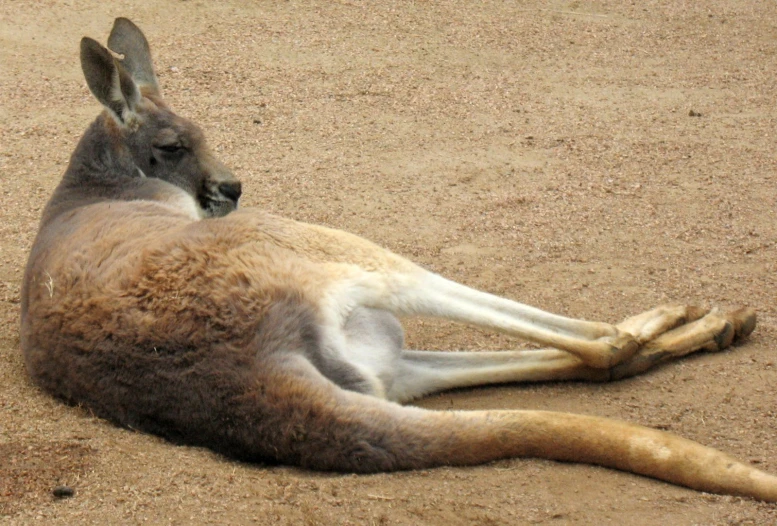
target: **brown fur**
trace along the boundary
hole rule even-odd
[[[27,368],[34,381],[48,392],[72,404],[80,404],[122,426],[158,434],[176,442],[204,446],[241,460],[288,463],[316,469],[362,472],[476,464],[502,458],[529,456],[601,464],[701,489],[777,500],[777,479],[695,443],[659,431],[593,417],[531,411],[435,412],[406,408],[378,398],[393,388],[392,383],[337,348],[338,342],[358,342],[370,353],[378,343],[389,348],[382,358],[420,366],[414,374],[426,375],[425,364],[460,366],[431,354],[404,352],[390,313],[440,313],[501,329],[536,334],[510,318],[524,307],[446,283],[406,260],[353,235],[280,218],[255,210],[233,211],[241,189],[232,174],[211,155],[197,126],[175,115],[163,103],[142,33],[127,19],[118,19],[109,41],[130,58],[122,65],[90,38],[81,43],[86,81],[107,110],[88,128],[46,210],[26,268],[22,298],[21,340]],[[674,307],[646,312],[615,327],[553,317],[531,310],[528,316],[546,324],[535,339],[563,342],[572,354],[549,350],[537,360],[521,353],[462,357],[476,374],[479,367],[494,368],[494,381],[551,378],[595,379],[636,374],[659,362],[701,349],[720,349],[753,330],[755,316],[746,310],[726,317]],[[358,324],[348,324],[349,315],[362,309],[378,309]],[[616,362],[612,355],[626,348],[616,369],[595,369]],[[512,360],[527,360],[527,369],[510,369]],[[450,289],[445,295],[427,283]]]

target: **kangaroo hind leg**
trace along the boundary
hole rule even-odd
[[[610,379],[621,379],[639,374],[659,364],[674,360],[694,352],[701,351],[717,352],[725,349],[747,336],[754,330],[756,323],[756,313],[751,309],[745,308],[723,313],[715,309],[696,319],[665,332],[646,342],[634,357],[610,369]],[[634,325],[640,323],[636,316],[618,325],[621,329],[637,331]],[[699,309],[694,309],[694,316],[705,312]]]
[[[658,365],[698,351],[720,351],[752,332],[756,321],[754,311],[742,309],[723,314],[717,311],[706,312],[702,309],[671,306],[664,306],[630,318],[617,325],[620,330],[635,334],[639,341],[647,339],[635,355],[623,362],[608,369],[592,368],[570,353],[554,349],[488,352],[452,352],[402,351],[397,368],[397,376],[388,395],[389,399],[399,402],[406,402],[434,392],[455,388],[502,383],[571,380],[604,381],[620,379],[636,375]]]
[[[590,367],[607,370],[637,354],[640,347],[663,332],[684,324],[703,314],[700,310],[682,306],[661,307],[629,319],[628,323],[616,325],[564,317],[459,284],[428,271],[393,253],[356,236],[335,230],[262,215],[239,214],[240,219],[252,218],[260,226],[271,220],[273,228],[258,231],[272,234],[272,241],[285,248],[294,247],[294,251],[315,263],[310,270],[318,271],[318,279],[311,281],[310,297],[316,298],[322,314],[322,321],[337,348],[347,350],[348,346],[343,330],[352,312],[361,307],[390,312],[396,316],[429,316],[449,319],[527,339],[548,347],[569,352]]]
[[[483,352],[448,352],[407,350],[401,353],[395,380],[388,394],[390,400],[403,403],[437,392],[451,389],[503,383],[566,380],[589,380],[606,379],[607,370],[590,368],[578,358],[567,352],[554,349]]]

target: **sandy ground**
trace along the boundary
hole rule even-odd
[[[18,324],[20,279],[42,207],[63,172],[76,140],[100,109],[87,90],[77,61],[78,40],[85,34],[105,41],[115,15],[132,17],[150,38],[166,97],[178,111],[200,123],[220,156],[245,182],[244,204],[359,233],[451,278],[566,315],[612,322],[666,301],[705,305],[750,305],[758,310],[761,324],[748,342],[729,352],[692,357],[635,379],[600,386],[583,383],[503,386],[443,394],[420,403],[434,408],[542,408],[616,417],[677,432],[777,473],[775,342],[777,338],[777,156],[777,8],[773,1],[558,1],[274,2],[135,0],[118,9],[103,1],[0,0],[0,244],[0,522],[11,524],[203,523],[318,524],[764,524],[777,522],[777,507],[738,498],[707,495],[607,469],[534,460],[512,460],[470,469],[444,469],[376,476],[345,476],[235,463],[199,449],[175,447],[155,438],[125,431],[49,399],[28,382],[19,353]],[[410,346],[431,349],[519,348],[524,344],[455,325],[424,320],[407,324]],[[50,492],[61,483],[75,488],[75,497],[57,501]]]

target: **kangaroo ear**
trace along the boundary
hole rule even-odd
[[[121,63],[141,89],[148,89],[153,94],[161,94],[153,66],[149,45],[147,40],[140,29],[127,18],[116,18],[108,40],[108,48],[115,52],[123,55],[124,57]]]
[[[81,40],[81,47],[80,54],[82,69],[89,88],[94,95],[113,115],[120,123],[126,125],[135,115],[135,109],[140,100],[140,93],[137,86],[125,69],[118,63],[107,49],[91,38],[85,37]]]

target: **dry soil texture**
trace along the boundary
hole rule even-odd
[[[129,16],[143,28],[151,41],[165,95],[176,110],[201,124],[216,150],[245,182],[244,204],[359,233],[456,280],[570,316],[613,321],[663,302],[753,306],[761,324],[748,342],[728,352],[695,356],[632,380],[605,385],[571,384],[515,385],[444,394],[421,403],[436,408],[540,408],[603,415],[660,427],[716,447],[776,473],[777,313],[777,157],[777,5],[773,0],[645,1],[224,1],[0,0],[0,400],[0,522],[11,524],[203,523],[318,524],[764,524],[777,522],[777,507],[737,498],[706,495],[607,469],[534,460],[512,460],[470,469],[444,469],[374,476],[343,476],[231,462],[203,450],[182,447],[120,429],[50,399],[29,383],[19,351],[18,322],[22,271],[42,207],[63,172],[77,139],[100,108],[89,94],[78,65],[78,41],[85,34],[104,41],[115,16]],[[407,323],[411,346],[433,349],[517,348],[521,343],[454,325],[424,320]],[[64,483],[75,490],[74,498],[54,500],[51,489]]]

